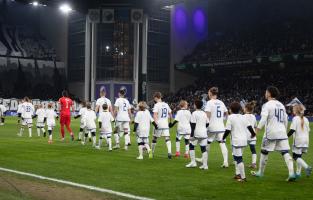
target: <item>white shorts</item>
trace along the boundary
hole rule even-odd
[[[47,128],[49,132],[49,130],[52,131],[54,129],[55,125],[50,125],[46,126],[49,128]]]
[[[96,132],[96,128],[86,128],[87,131],[91,133],[94,132],[95,133]]]
[[[43,122],[37,122],[36,125],[36,127],[41,128],[45,127],[45,123]]]
[[[232,154],[233,156],[242,157],[243,156],[244,148],[245,147],[234,147],[233,145],[232,150]]]
[[[26,126],[31,127],[32,127],[32,119],[31,118],[29,119],[23,119],[22,124],[24,126],[28,125]]]
[[[118,132],[124,132],[126,130],[128,132],[130,132],[130,125],[128,121],[120,122],[122,121],[116,121],[116,126],[118,130]]]
[[[106,136],[104,137],[110,138],[112,136],[112,132],[106,133],[108,132],[100,132],[101,137],[102,136]]]
[[[177,131],[176,138],[180,140],[181,140],[183,136],[185,138],[183,139],[189,140],[190,138],[190,134],[184,134],[186,133],[180,134],[182,133],[178,132]]]
[[[86,125],[84,123],[80,123],[80,127],[81,129],[85,129],[86,127]]]
[[[297,147],[293,146],[292,151],[292,152],[296,154],[300,154],[300,155],[304,153],[307,153],[308,152],[308,148],[306,147]]]
[[[267,138],[263,138],[262,143],[261,149],[264,150],[269,151],[267,152],[278,151],[289,151],[290,149],[289,143],[288,139],[282,140],[268,140]]]
[[[137,143],[142,143],[149,144],[149,138],[147,137],[137,137]]]
[[[207,146],[207,138],[192,138],[190,141],[190,143],[194,146],[196,146],[198,144],[201,146]]]
[[[208,137],[207,141],[211,143],[215,141],[220,142],[224,141],[223,140],[223,138],[224,132],[212,133],[208,132]]]
[[[158,129],[156,130],[155,128],[153,135],[153,136],[158,138],[161,137],[170,137],[170,133],[169,129]]]
[[[256,145],[256,140],[249,140],[246,142],[250,145]]]

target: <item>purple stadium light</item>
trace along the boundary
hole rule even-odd
[[[202,34],[206,32],[206,15],[204,11],[202,10],[204,9],[199,8],[194,11],[193,18],[193,25],[196,32]]]
[[[175,9],[174,19],[175,21],[174,20],[175,27],[178,32],[186,32],[187,30],[187,23],[188,25],[187,18],[187,14],[185,8],[181,6],[177,6]]]

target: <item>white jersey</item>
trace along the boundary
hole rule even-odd
[[[188,110],[183,109],[178,111],[175,117],[175,119],[178,123],[177,128],[177,132],[180,134],[190,134],[191,132],[190,122],[191,118],[191,112]]]
[[[53,109],[47,109],[45,112],[47,125],[50,126],[55,126],[55,119],[58,115],[56,113]]]
[[[207,129],[206,124],[210,122],[209,121],[205,112],[201,110],[197,110],[193,112],[191,116],[191,123],[195,123],[196,124],[194,132],[194,137],[197,138],[207,138]]]
[[[129,112],[130,106],[130,105],[129,101],[125,98],[117,98],[115,103],[114,106],[118,108],[117,117],[116,115],[116,120],[122,122],[129,122],[130,120]]]
[[[263,105],[261,115],[261,119],[257,128],[262,129],[264,125],[265,127],[265,133],[264,137],[270,140],[277,140],[288,139],[287,133],[288,117],[285,108],[283,104],[276,100],[271,100],[269,101]]]
[[[83,120],[84,124],[86,127],[86,128],[91,130],[92,129],[96,129],[96,125],[95,121],[96,119],[96,113],[92,110],[87,110],[84,116]]]
[[[224,103],[221,101],[217,99],[212,99],[208,101],[205,108],[205,112],[207,112],[211,113],[210,116],[210,123],[208,128],[208,132],[213,133],[218,133],[223,132],[225,131],[224,120],[224,113],[227,112],[227,109]]]
[[[253,129],[255,131],[256,126],[257,128],[257,121],[255,115],[251,114],[246,114],[244,115],[246,119],[249,127],[250,125]],[[249,130],[247,128],[246,133],[247,131],[247,137],[248,141],[254,141],[256,140],[256,136],[252,138],[251,139],[251,134]]]
[[[34,107],[31,103],[27,102],[24,102],[22,105],[22,110],[21,115],[22,113],[22,118],[27,119],[32,119],[32,117],[34,114]]]
[[[135,123],[138,123],[137,132],[137,136],[140,137],[149,137],[150,129],[150,125],[152,121],[153,123],[153,118],[151,116],[150,112],[147,110],[143,111],[138,111],[135,118]]]
[[[80,108],[78,115],[82,116],[81,117],[81,123],[83,123],[83,120],[85,115],[87,111],[87,108],[85,107],[81,107],[83,108]]]
[[[112,107],[111,101],[107,98],[105,97],[102,97],[98,98],[96,102],[96,106],[99,106],[99,111],[98,111],[99,113],[103,112],[103,110],[102,106],[105,104],[109,105],[107,106],[109,107],[107,108]]]
[[[247,146],[247,139],[248,141],[247,134],[247,128],[249,125],[249,124],[246,117],[244,115],[238,114],[232,114],[228,117],[226,125],[226,130],[232,131],[231,132],[231,142],[232,146],[237,147],[242,147]]]
[[[0,116],[4,116],[4,114],[7,110],[5,106],[4,105],[0,105]]]
[[[113,116],[112,116],[111,112],[106,111],[99,113],[99,120],[101,123],[101,132],[104,133],[112,133],[112,126],[111,122],[115,121],[114,120]]]
[[[167,129],[169,128],[168,124],[169,114],[171,114],[172,111],[167,103],[163,102],[159,102],[155,104],[153,109],[153,113],[157,113],[158,114],[158,118],[156,122],[156,125],[157,123],[159,129]]]
[[[309,146],[309,136],[310,128],[308,119],[305,117],[303,117],[304,122],[303,129],[301,126],[301,117],[297,116],[295,116],[292,121],[290,128],[291,129],[295,130],[295,132],[293,136],[293,146],[297,147],[298,148],[308,148]]]
[[[22,103],[18,104],[18,106],[17,113],[20,114],[22,113],[22,106],[23,108]]]
[[[41,108],[40,108],[38,109],[37,109],[35,114],[37,115],[37,122],[39,123],[43,123],[44,121],[45,116],[46,118],[46,113],[45,109]]]

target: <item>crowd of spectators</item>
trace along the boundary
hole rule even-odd
[[[256,101],[257,103],[255,110],[255,114],[260,114],[262,105],[265,101],[264,97],[264,93],[267,86],[272,85],[278,87],[281,93],[279,99],[285,104],[289,103],[293,98],[297,97],[306,106],[306,115],[313,116],[313,87],[312,83],[313,77],[313,67],[305,67],[293,66],[295,67],[283,68],[277,67],[258,69],[243,69],[239,70],[237,69],[221,70],[209,75],[204,78],[200,78],[193,84],[181,89],[174,94],[169,94],[165,96],[164,100],[169,103],[174,112],[178,109],[177,107],[180,100],[188,100],[191,110],[193,107],[193,101],[196,99],[202,99],[204,102],[207,98],[207,92],[210,87],[215,86],[219,87],[219,97],[228,107],[232,101],[239,101],[243,100],[248,101]]]
[[[217,32],[209,36],[206,40],[199,43],[191,54],[184,57],[182,61],[184,63],[204,62],[208,62],[242,59],[249,59],[257,57],[298,53],[307,53],[313,51],[313,40],[312,36],[313,30],[313,24],[309,21],[290,21],[282,23],[269,22],[258,24],[253,27],[243,28],[236,31],[233,30],[229,31]]]

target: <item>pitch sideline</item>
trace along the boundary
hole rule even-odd
[[[47,177],[30,173],[14,170],[0,167],[0,171],[13,173],[25,176],[27,176],[43,180],[47,180],[50,181],[67,185],[77,187],[86,189],[99,192],[111,194],[115,195],[132,199],[141,200],[153,200],[155,199],[144,197],[138,196],[126,193],[115,191],[103,188],[96,187],[78,183],[73,182],[59,179]]]

